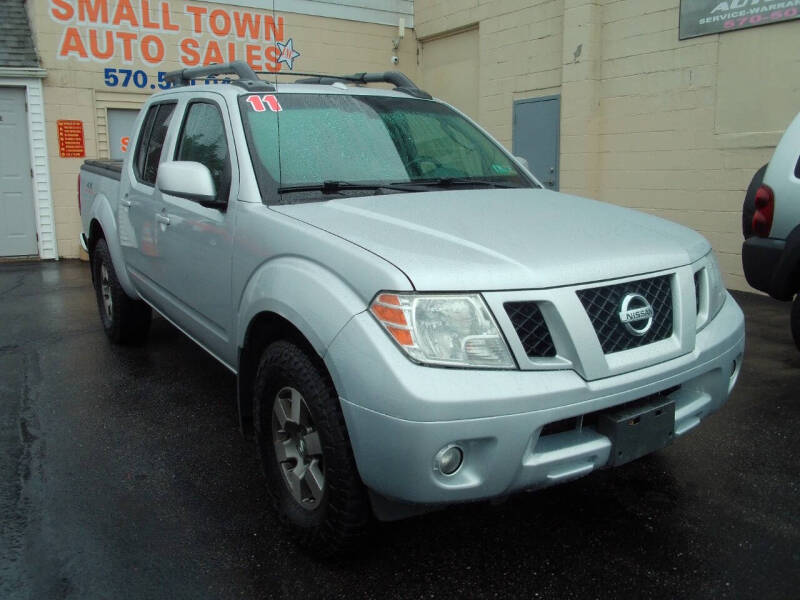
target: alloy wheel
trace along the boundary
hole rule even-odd
[[[112,296],[108,270],[105,264],[101,264],[100,269],[100,283],[104,309],[108,320],[111,321],[113,316],[113,300]]]
[[[320,504],[325,490],[325,467],[321,441],[312,419],[307,405],[301,393],[293,387],[283,387],[278,391],[273,402],[272,419],[272,437],[278,468],[293,498],[299,505],[308,510],[313,510]]]

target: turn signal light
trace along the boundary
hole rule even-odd
[[[768,237],[770,232],[774,214],[774,194],[772,189],[766,185],[761,185],[758,189],[755,196],[755,212],[752,221],[752,230],[754,234],[760,237]]]
[[[390,323],[406,326],[407,324],[405,316],[402,309],[389,307],[379,304],[374,304],[371,309],[373,313],[381,322]]]
[[[373,314],[385,327],[399,345],[404,346],[414,346],[414,341],[404,312],[400,305],[400,300],[395,294],[380,294],[371,305],[370,309]]]

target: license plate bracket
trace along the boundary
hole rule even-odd
[[[675,402],[663,397],[649,398],[604,411],[598,415],[597,431],[609,438],[612,444],[608,466],[618,466],[636,459],[670,444],[674,438]]]

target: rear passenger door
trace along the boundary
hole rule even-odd
[[[137,287],[152,301],[154,288],[165,281],[165,265],[159,249],[159,228],[155,219],[158,193],[155,184],[158,169],[167,140],[167,135],[177,104],[173,101],[152,104],[148,108],[140,128],[133,159],[129,163],[125,174],[130,185],[122,185],[118,211],[119,235],[127,268]]]
[[[238,194],[238,168],[227,107],[222,96],[211,92],[198,92],[186,105],[181,115],[181,121],[171,160],[198,162],[208,167],[214,181],[218,199],[224,201],[220,207],[206,207],[195,201],[162,193],[159,211],[169,223],[160,240],[160,248],[168,265],[168,291],[175,301],[179,322],[190,334],[228,364],[235,364],[230,341],[232,325],[231,288],[231,265],[233,242],[235,199]]]

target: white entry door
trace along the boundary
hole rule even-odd
[[[8,87],[0,87],[0,256],[21,256],[38,254],[34,208],[25,94],[24,88]]]

